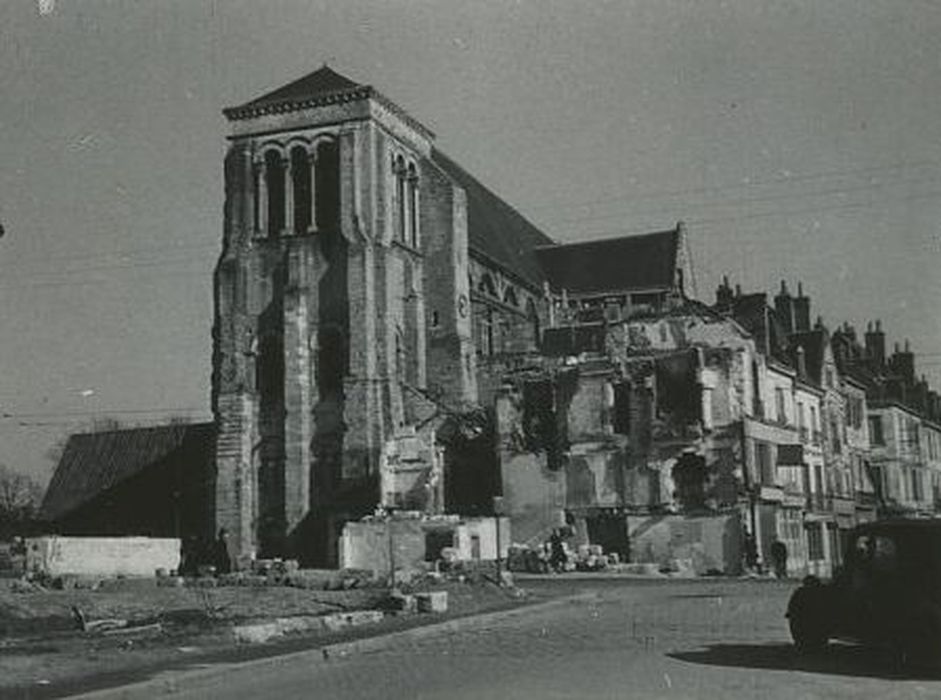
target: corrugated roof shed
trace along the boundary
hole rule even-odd
[[[42,519],[55,521],[106,491],[172,456],[185,446],[204,450],[207,461],[213,449],[215,432],[213,423],[160,426],[71,435],[43,500],[41,515]]]

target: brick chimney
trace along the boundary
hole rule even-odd
[[[909,340],[905,339],[904,350],[900,350],[898,344],[895,345],[895,351],[889,363],[892,370],[902,378],[907,391],[911,389],[915,382],[915,376],[914,353],[911,352]]]
[[[716,306],[718,311],[723,312],[731,310],[734,297],[732,288],[730,286],[728,276],[723,276],[721,285],[717,287],[716,294]]]
[[[881,370],[885,365],[885,335],[881,328],[881,321],[876,319],[874,327],[871,321],[867,326],[867,330],[865,336],[865,344],[866,356],[875,370]]]
[[[783,328],[785,335],[789,335],[795,331],[794,314],[794,307],[792,302],[792,298],[787,288],[786,282],[782,279],[780,292],[775,297],[774,302],[776,315]]]
[[[804,332],[810,330],[810,297],[803,295],[802,283],[798,282],[798,291],[797,296],[793,299],[794,319],[794,328],[795,332]]]

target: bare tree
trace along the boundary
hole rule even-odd
[[[31,524],[37,516],[43,494],[43,490],[38,483],[28,476],[13,470],[4,464],[0,463],[0,530],[11,530]]]

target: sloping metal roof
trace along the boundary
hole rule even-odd
[[[535,254],[554,291],[564,290],[577,294],[648,290],[668,290],[675,287],[679,240],[678,230],[672,230],[584,242],[561,244],[537,248]]]
[[[534,254],[535,247],[554,243],[551,239],[511,206],[491,191],[446,155],[435,149],[432,153],[432,160],[467,193],[469,247],[472,251],[495,263],[537,289],[542,287],[545,275]]]
[[[56,520],[91,500],[101,493],[162,462],[187,445],[192,445],[206,451],[207,460],[214,446],[215,426],[211,423],[199,423],[150,427],[71,435],[43,500],[40,516],[45,520]]]

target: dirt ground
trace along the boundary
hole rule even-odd
[[[0,583],[0,697],[55,697],[114,681],[145,677],[157,669],[209,662],[215,656],[230,656],[234,653],[248,658],[404,628],[447,617],[455,617],[519,605],[529,601],[494,585],[448,582],[421,586],[449,592],[448,614],[392,616],[375,625],[336,632],[309,633],[265,644],[239,647],[233,639],[232,624],[280,617],[323,615],[341,611],[374,608],[386,598],[387,590],[380,588],[329,591],[276,586],[265,587],[175,588],[157,587],[153,581],[127,581],[108,590],[47,590],[24,593],[12,591],[9,584]],[[76,605],[89,621],[120,617],[135,626],[144,625],[139,632],[110,634],[79,631],[71,610]]]

